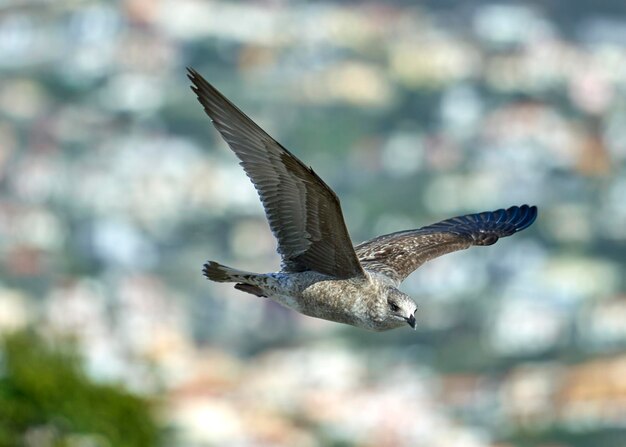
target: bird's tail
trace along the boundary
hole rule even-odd
[[[252,277],[257,276],[257,274],[255,273],[244,271],[225,266],[213,261],[209,261],[203,265],[203,274],[210,280],[218,282],[244,282]]]
[[[258,281],[254,281],[263,275],[251,272],[240,270],[226,266],[213,261],[209,261],[203,265],[203,272],[204,276],[213,281],[220,282],[234,282],[238,284],[234,285],[236,289],[259,296],[266,296],[263,291],[258,285]]]

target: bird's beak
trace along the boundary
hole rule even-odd
[[[413,314],[408,318],[406,319],[408,324],[415,330],[416,328],[416,320],[414,315]]]

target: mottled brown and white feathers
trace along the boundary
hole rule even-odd
[[[397,232],[377,237],[357,245],[356,250],[361,265],[367,270],[381,273],[389,277],[398,285],[411,273],[424,263],[442,255],[474,246],[485,246],[494,244],[499,238],[509,236],[530,226],[537,217],[537,210],[535,206],[522,205],[494,211],[455,217],[422,228]]]
[[[195,71],[189,68],[189,78],[193,84],[193,90],[217,129],[240,160],[243,168],[259,193],[270,227],[278,242],[278,251],[283,259],[281,272],[262,274],[243,271],[209,261],[204,266],[203,273],[210,280],[220,282],[234,282],[239,290],[268,298],[307,315],[378,331],[391,329],[407,323],[415,329],[416,322],[414,314],[417,306],[411,298],[396,288],[412,272],[427,261],[444,254],[478,245],[491,245],[501,237],[509,236],[530,226],[537,216],[537,209],[528,205],[452,218],[418,229],[383,235],[353,247],[344,220],[338,198],[317,174],[266,133]]]

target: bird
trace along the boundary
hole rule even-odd
[[[277,251],[281,257],[281,268],[279,272],[255,273],[226,266],[214,261],[206,261],[202,270],[205,277],[214,282],[233,283],[236,289],[260,297],[264,297],[305,315],[374,331],[384,331],[408,325],[416,330],[416,301],[398,288],[405,278],[426,262],[442,255],[475,246],[488,246],[529,227],[537,218],[537,206],[524,205],[450,218],[424,227],[382,235],[354,246],[348,232],[337,195],[314,171],[274,139],[192,68],[188,68],[187,75],[192,84],[191,88],[216,129],[238,158],[243,169],[258,192],[271,230],[277,241]]]

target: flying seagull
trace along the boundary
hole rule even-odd
[[[384,331],[408,324],[415,330],[417,306],[413,299],[398,289],[402,281],[422,264],[441,255],[475,246],[493,245],[499,238],[509,236],[530,226],[537,217],[537,207],[525,205],[451,218],[422,228],[387,234],[353,246],[342,214],[339,199],[330,187],[310,168],[270,136],[193,69],[188,68],[188,76],[193,84],[192,89],[215,127],[239,159],[241,165],[258,192],[272,232],[278,241],[278,251],[283,261],[279,272],[262,274],[243,271],[225,266],[213,261],[204,264],[203,273],[211,281],[235,283],[236,289],[261,297],[266,297],[306,315],[376,331]]]

